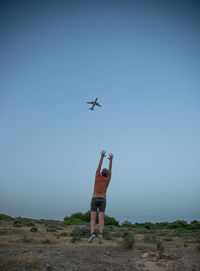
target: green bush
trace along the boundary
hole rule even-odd
[[[155,232],[150,232],[152,233],[147,232],[149,233],[144,233],[144,242],[151,243],[155,243],[157,239],[157,236]]]
[[[0,219],[14,220],[15,219],[10,216],[4,214],[0,214]]]
[[[158,241],[156,245],[159,255],[159,258],[162,259],[164,255],[164,251],[165,249],[163,243],[160,241]]]
[[[131,249],[133,248],[135,243],[135,239],[133,233],[129,231],[127,231],[123,233],[123,239],[121,243],[123,249]]]
[[[68,226],[75,225],[88,224],[90,221],[90,211],[89,211],[84,214],[83,214],[80,212],[75,213],[70,216],[68,216],[64,217],[64,222],[62,222],[66,225],[70,225]],[[119,225],[119,222],[115,220],[115,218],[104,215],[104,221],[105,225]],[[97,221],[96,221],[98,224],[98,213],[97,216]]]
[[[48,239],[46,239],[40,242],[43,244],[51,244],[51,241]]]
[[[113,236],[111,231],[107,229],[105,229],[103,233],[103,236],[105,240],[113,240]]]
[[[114,225],[118,226],[119,224],[120,223],[116,220],[115,219],[115,218],[107,216],[108,215],[104,215],[104,221],[105,225]]]
[[[86,222],[81,220],[77,218],[71,219],[73,218],[64,218],[64,223],[69,226],[74,225],[79,225],[88,224]]]
[[[21,240],[23,243],[32,243],[35,241],[32,239],[28,239],[26,235],[25,234]]]
[[[22,221],[16,220],[13,221],[13,226],[16,227],[22,227],[23,226],[21,222]]]
[[[82,228],[81,228],[78,227],[74,228],[70,234],[70,235],[72,238],[71,237],[71,242],[74,243],[76,241],[80,241],[81,239],[85,234],[85,233]]]
[[[29,230],[32,232],[37,232],[38,230],[38,228],[37,227],[33,227]]]
[[[144,222],[144,228],[149,229],[153,229],[154,228],[154,224],[150,222],[146,222],[145,224]]]
[[[26,222],[26,226],[31,227],[35,226],[36,225],[32,222],[28,222],[27,224]]]
[[[68,236],[68,233],[64,232],[63,232],[59,234],[60,237],[64,237]]]
[[[164,238],[164,242],[165,241],[169,242],[173,240],[172,239],[171,237],[168,237]]]
[[[195,220],[193,221],[188,225],[188,229],[191,230],[200,230],[200,222],[199,222]]]
[[[160,230],[165,229],[168,227],[169,223],[167,222],[158,222],[160,223],[155,223],[154,225],[155,229],[162,229]]]
[[[178,220],[174,222],[168,224],[168,229],[172,229],[183,228],[187,228],[188,227],[188,223],[186,221],[182,220]]]
[[[132,227],[132,223],[129,221],[127,220],[123,222],[121,226],[124,227]]]
[[[47,227],[46,231],[49,232],[56,232],[57,230],[57,228],[55,227]]]
[[[123,232],[121,231],[117,231],[113,233],[112,236],[118,238],[119,237],[123,237]]]
[[[24,224],[28,223],[32,223],[34,221],[32,219],[28,218],[20,218],[22,217],[18,218],[18,220],[22,223],[26,223]]]
[[[80,212],[78,212],[73,214],[69,217],[73,220],[74,219],[84,220],[83,217],[84,219],[84,215]]]

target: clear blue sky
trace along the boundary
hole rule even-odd
[[[95,173],[102,149],[114,153],[112,180],[107,192],[107,214],[121,221],[129,219],[133,222],[187,220],[200,219],[200,80],[200,1],[124,1],[1,1],[0,6],[0,212],[13,216],[59,219],[78,211],[85,212],[89,210],[93,190]],[[90,112],[86,102],[97,98],[102,107]],[[104,161],[103,167],[108,167],[108,160]]]

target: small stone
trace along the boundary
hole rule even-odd
[[[162,267],[166,267],[167,266],[166,262],[162,261],[157,261],[156,264],[157,265]]]
[[[148,257],[149,253],[148,255],[148,252],[146,252],[141,256],[144,258]]]
[[[106,255],[111,256],[111,252],[108,251],[107,250]]]
[[[172,260],[176,260],[177,258],[178,257],[174,254],[171,254],[167,257]]]
[[[155,257],[157,256],[155,252],[150,251],[149,254],[150,256]]]

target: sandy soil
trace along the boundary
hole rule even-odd
[[[200,251],[199,247],[200,241],[200,232],[190,233],[178,233],[174,231],[162,231],[134,230],[133,233],[135,237],[135,243],[133,248],[128,250],[123,249],[121,245],[122,237],[117,237],[117,232],[125,230],[118,227],[106,228],[107,236],[102,244],[98,243],[97,237],[92,244],[88,244],[88,239],[87,234],[79,240],[72,243],[72,236],[70,235],[75,228],[81,228],[81,226],[73,226],[63,227],[62,222],[44,221],[42,224],[37,221],[33,221],[34,225],[38,230],[34,232],[31,231],[32,226],[28,226],[23,224],[17,227],[13,226],[13,221],[5,220],[0,220],[0,270],[3,271],[47,270],[62,271],[106,271],[110,270],[117,271],[158,271],[162,270],[171,271],[200,271]],[[164,247],[163,257],[160,259],[156,244],[155,239],[161,241]],[[46,231],[52,223],[57,227],[55,231]],[[89,231],[89,226],[82,226],[85,230],[85,232]]]

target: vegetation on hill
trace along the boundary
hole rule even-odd
[[[196,220],[192,221],[190,222],[192,223],[187,223],[187,221],[181,220],[176,220],[178,221],[170,222],[161,222],[153,223],[149,222],[141,223],[137,223],[133,224],[129,221],[125,221],[122,223],[122,227],[142,228],[147,229],[156,229],[160,230],[165,229],[183,229],[192,231],[193,230],[200,230],[200,222]]]
[[[83,213],[79,212],[75,213],[70,216],[68,216],[64,217],[64,224],[69,225],[75,225],[88,224],[90,221],[90,211],[89,211],[85,213]],[[118,226],[119,224],[119,222],[112,217],[105,215],[104,217],[104,221],[105,225],[114,225]],[[98,221],[98,215],[97,217],[97,223]]]
[[[141,229],[154,230],[160,230],[167,229],[187,231],[200,231],[200,221],[194,220],[189,223],[187,221],[183,220],[179,220],[172,222],[160,222],[154,223],[150,222],[140,223],[133,223],[129,221],[125,221],[120,225],[118,221],[114,218],[107,215],[104,216],[105,225],[108,226],[121,226],[123,228]],[[90,211],[89,211],[85,213],[79,212],[74,213],[69,216],[65,216],[63,220],[63,224],[67,226],[74,225],[80,225],[89,224],[90,222]],[[13,223],[15,227],[24,225],[29,226],[34,226],[34,219],[18,217],[14,218],[5,214],[0,214],[0,219],[13,220]],[[98,214],[97,217],[97,221],[96,221],[98,224]],[[46,223],[45,220],[42,222]],[[41,222],[40,220],[38,223]]]
[[[15,219],[10,216],[4,214],[0,214],[0,219],[14,220]]]

